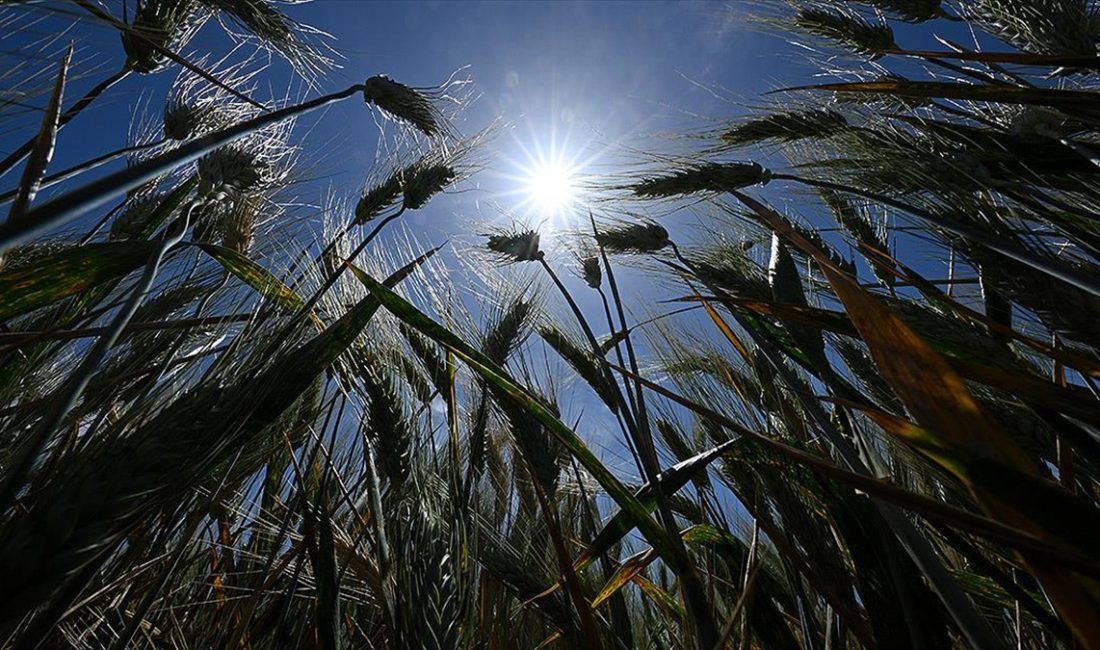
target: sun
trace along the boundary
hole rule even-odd
[[[567,165],[557,162],[548,162],[536,165],[530,171],[529,176],[526,180],[526,188],[527,198],[534,207],[545,214],[557,213],[562,211],[576,200],[576,191],[574,173]]]
[[[513,135],[512,145],[503,152],[502,159],[507,165],[501,169],[498,178],[502,181],[498,196],[506,199],[507,209],[520,219],[527,219],[554,227],[570,226],[582,208],[592,197],[591,169],[598,162],[595,150],[586,143],[573,142],[568,133],[560,134],[551,126],[542,128],[530,123],[528,137],[523,138]]]

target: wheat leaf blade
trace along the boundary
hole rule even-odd
[[[150,241],[112,242],[71,248],[10,270],[0,273],[0,322],[48,305],[86,290],[120,278],[142,266],[153,252],[161,246],[160,242]]]
[[[241,253],[223,246],[201,242],[198,247],[224,267],[229,272],[257,291],[261,295],[288,309],[301,308],[304,304],[302,298],[269,271]]]

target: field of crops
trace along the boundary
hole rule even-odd
[[[470,131],[461,118],[478,92],[463,70],[427,89],[369,71],[337,69],[344,44],[303,23],[326,4],[272,0],[0,1],[0,154],[0,571],[0,648],[816,648],[1100,648],[1100,9],[1090,0],[759,0],[734,3],[743,28],[778,36],[812,72],[673,136],[622,144],[629,164],[575,181],[563,173],[539,179],[542,201],[569,195],[567,228],[512,214],[457,242],[416,237],[416,223],[442,195],[476,186],[502,124]],[[303,183],[323,142],[303,122],[333,120],[336,109],[379,127],[379,155],[358,187]],[[127,145],[60,166],[64,145],[97,128],[87,115],[122,87],[143,89],[113,103],[130,136]],[[81,46],[76,36],[88,28],[113,32],[112,52]],[[231,50],[202,52],[204,33],[235,43]]]

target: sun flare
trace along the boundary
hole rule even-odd
[[[539,165],[532,170],[527,181],[527,188],[528,198],[535,207],[545,213],[551,213],[561,211],[574,201],[576,192],[573,172],[566,166],[559,163],[549,163]]]

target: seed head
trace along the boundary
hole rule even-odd
[[[203,0],[204,3],[224,13],[243,26],[251,33],[268,44],[275,47],[294,40],[294,23],[285,15],[275,8],[269,0]]]
[[[433,137],[439,133],[441,117],[429,98],[421,92],[411,87],[394,81],[383,75],[377,75],[366,80],[363,91],[365,101],[376,106],[397,119],[407,122],[429,137]]]
[[[164,133],[168,138],[179,141],[199,136],[252,116],[254,111],[223,88],[216,85],[191,70],[183,68],[173,81],[167,95],[162,115]],[[201,57],[194,62],[200,68],[206,70],[227,85],[246,93],[251,91],[250,79],[266,68],[254,65],[251,58],[231,65],[221,65],[222,61],[212,62],[206,57]]]
[[[602,272],[599,259],[594,256],[583,258],[581,263],[582,269],[582,276],[588,286],[594,289],[599,289],[602,282]]]
[[[485,335],[481,345],[482,352],[496,364],[501,365],[524,344],[529,334],[530,319],[535,312],[534,304],[520,297],[518,297],[501,306],[501,310]]]
[[[199,181],[199,195],[208,200],[219,200],[232,199],[244,194],[262,189],[268,179],[269,166],[246,147],[230,146],[220,148],[200,159],[197,166]]]
[[[456,181],[469,175],[476,164],[471,159],[471,152],[481,143],[483,135],[450,143],[446,147],[434,147],[409,164],[402,161],[401,166],[377,165],[372,170],[365,189],[356,206],[353,224],[361,225],[377,217],[401,201],[404,208],[414,210],[422,208],[434,196]],[[376,173],[380,170],[390,175],[384,177]]]
[[[248,40],[264,51],[279,55],[288,62],[299,75],[311,81],[320,73],[332,66],[333,61],[326,51],[309,42],[309,36],[326,36],[312,27],[298,23],[279,10],[274,0],[200,0],[203,4],[218,13],[220,21],[228,34],[236,40]],[[238,33],[235,27],[243,28],[246,33]]]
[[[1022,106],[1008,114],[1007,125],[1008,132],[1024,141],[1033,142],[1044,142],[1050,139],[1061,139],[1080,129],[1080,125],[1075,124],[1063,114],[1054,110],[1043,107]]]
[[[540,261],[544,255],[539,249],[540,236],[537,231],[528,230],[520,232],[511,232],[488,235],[487,247],[492,251],[505,257],[510,261],[520,262],[529,261]]]
[[[172,140],[183,141],[209,129],[214,120],[215,110],[213,106],[207,105],[188,105],[183,103],[167,102],[163,114],[163,125],[165,135]]]
[[[540,335],[573,369],[597,394],[613,412],[618,412],[618,405],[614,389],[609,382],[597,358],[587,346],[579,344],[564,332],[550,325],[538,328]]]
[[[671,243],[667,230],[658,224],[650,222],[649,223],[633,224],[598,232],[596,236],[597,242],[605,248],[614,252],[627,253],[651,253],[661,250]]]
[[[844,116],[834,111],[825,109],[794,112],[781,112],[746,121],[733,126],[721,136],[724,142],[733,146],[742,146],[772,140],[787,142],[808,138],[826,137],[846,128],[848,123]]]
[[[676,196],[704,192],[727,192],[758,184],[765,184],[771,180],[771,172],[756,163],[707,163],[665,176],[645,179],[632,187],[637,196],[654,198]]]
[[[154,46],[175,51],[192,36],[202,21],[195,0],[144,0],[136,3],[133,20],[128,31],[122,33],[122,41],[128,68],[136,72],[146,74],[159,71],[168,61]]]
[[[538,481],[541,488],[546,494],[552,497],[557,492],[561,471],[559,460],[561,453],[561,442],[544,427],[526,415],[525,410],[514,408],[510,403],[504,409],[511,421],[514,439],[524,458],[533,478]],[[556,413],[558,409],[552,404],[544,404]]]
[[[411,434],[405,414],[402,386],[398,380],[387,372],[376,369],[370,369],[360,373],[360,378],[370,398],[368,411],[363,422],[367,434],[372,438],[377,451],[377,459],[380,472],[387,481],[390,489],[396,492],[400,491],[410,471],[411,449]]]
[[[897,49],[892,29],[883,22],[872,23],[855,13],[816,7],[807,7],[798,12],[794,19],[795,26],[803,31],[832,41],[857,54],[865,56],[872,60],[878,59],[890,50]]]
[[[770,288],[757,263],[747,255],[743,246],[727,240],[714,247],[700,251],[694,256],[693,265],[695,272],[701,280],[718,286],[732,295],[756,299],[766,299],[770,297]]]
[[[778,235],[773,233],[771,241],[771,252],[768,267],[768,278],[773,298],[778,302],[803,306],[807,304],[798,269],[793,257]]]
[[[261,202],[258,196],[253,195],[245,198],[235,203],[224,219],[221,226],[222,245],[246,256],[251,248],[259,209]]]
[[[421,160],[394,173],[383,182],[367,190],[361,197],[356,206],[354,224],[361,225],[373,219],[397,202],[398,198],[403,196],[403,204],[405,208],[413,210],[422,208],[432,197],[443,189],[458,176],[455,167],[441,163],[432,163]]]
[[[530,472],[532,478],[537,481],[548,496],[552,496],[557,490],[561,468],[559,460],[562,450],[561,445],[557,438],[531,417],[527,411],[511,398],[503,394],[498,394],[498,405],[510,424],[514,441]],[[540,402],[542,406],[556,415],[561,415],[555,401],[536,395],[532,396]]]
[[[153,192],[140,194],[130,199],[120,215],[113,221],[110,231],[110,239],[115,240],[124,240],[137,238],[146,225],[153,212],[164,198],[161,194]]]
[[[908,22],[923,22],[937,17],[941,10],[941,0],[861,0],[866,4],[881,10]]]
[[[413,210],[423,207],[434,195],[440,191],[456,178],[456,172],[453,167],[443,164],[435,164],[423,166],[418,165],[412,168],[407,175],[404,190],[404,207]]]
[[[975,0],[966,4],[967,13],[994,35],[1024,51],[1037,54],[1094,56],[1096,52],[1097,20],[1097,11],[1094,3],[1081,1],[1068,2],[1060,0]]]
[[[368,189],[360,198],[355,209],[355,225],[361,225],[375,218],[385,210],[395,204],[402,193],[402,179],[400,173],[396,173],[381,184]]]

